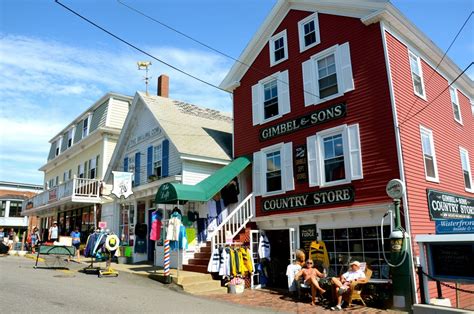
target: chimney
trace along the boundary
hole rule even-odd
[[[169,96],[169,77],[166,75],[163,74],[158,77],[157,94],[159,96],[168,98]]]

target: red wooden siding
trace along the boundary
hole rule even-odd
[[[468,150],[470,159],[471,171],[474,164],[474,121],[471,111],[469,99],[458,90],[458,96],[461,110],[463,125],[455,122],[448,89],[426,109],[415,117],[403,124],[403,122],[429,103],[448,86],[448,81],[437,73],[433,73],[434,69],[424,61],[421,61],[427,100],[423,100],[414,94],[408,57],[408,48],[387,31],[387,41],[394,92],[401,137],[407,190],[409,214],[411,225],[411,235],[413,240],[417,234],[435,233],[435,227],[434,222],[430,220],[427,203],[426,189],[429,188],[473,197],[474,195],[465,191],[460,157],[459,145]],[[420,133],[420,125],[432,130],[433,134],[439,180],[439,184],[425,180],[425,173],[422,152]],[[474,301],[471,295],[461,293],[462,303],[474,305]],[[450,297],[452,304],[456,304],[454,291],[443,287],[443,293]],[[436,290],[433,284],[430,290],[430,295],[436,297]],[[418,248],[415,244],[415,254],[418,255]],[[413,109],[409,112],[413,104]]]
[[[298,33],[298,22],[310,14],[309,12],[291,10],[274,33],[287,29],[289,59],[273,67],[270,67],[268,44],[262,50],[252,65],[259,70],[249,69],[240,82],[240,86],[234,92],[234,138],[235,156],[249,155],[265,147],[282,142],[293,142],[293,147],[306,143],[306,138],[321,130],[344,124],[359,123],[363,166],[364,179],[351,182],[355,189],[355,205],[370,204],[390,201],[385,192],[385,185],[391,178],[398,178],[399,174],[390,98],[381,34],[379,24],[365,26],[359,19],[323,14],[319,14],[319,21],[321,40],[320,44],[302,53],[299,52]],[[301,64],[315,54],[336,44],[342,44],[349,41],[353,74],[355,83],[355,90],[347,93],[342,97],[314,106],[304,107],[302,72]],[[251,87],[261,79],[276,72],[289,69],[289,75],[291,112],[276,121],[260,126],[252,127],[252,106]],[[303,115],[318,109],[342,102],[347,103],[347,117],[263,142],[259,141],[259,129],[285,120]],[[295,190],[287,194],[310,192],[318,189],[309,187],[308,183],[296,183]],[[256,200],[258,216],[266,215],[260,211],[260,196]],[[279,210],[278,214],[285,212]]]

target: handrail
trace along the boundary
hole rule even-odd
[[[230,232],[232,238],[234,237],[241,231],[254,215],[254,200],[252,192],[225,218],[222,222],[210,235],[212,248],[214,248],[220,245],[225,244],[226,240],[226,233]]]

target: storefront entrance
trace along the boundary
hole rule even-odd
[[[283,229],[279,230],[266,230],[265,232],[269,240],[271,249],[270,254],[271,259],[268,268],[268,279],[267,287],[272,288],[280,288],[284,289],[288,287],[286,272],[287,266],[291,263],[290,258],[291,254],[290,250],[290,233],[288,229]]]

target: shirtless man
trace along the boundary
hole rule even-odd
[[[311,286],[312,298],[312,305],[315,305],[316,291],[317,290],[319,290],[321,294],[323,294],[327,291],[320,287],[318,282],[320,278],[324,278],[325,276],[324,274],[320,272],[315,268],[313,268],[313,262],[310,258],[306,262],[306,268],[301,270],[301,271],[296,274],[295,279],[299,279],[302,275],[304,279],[304,283],[309,286]]]

